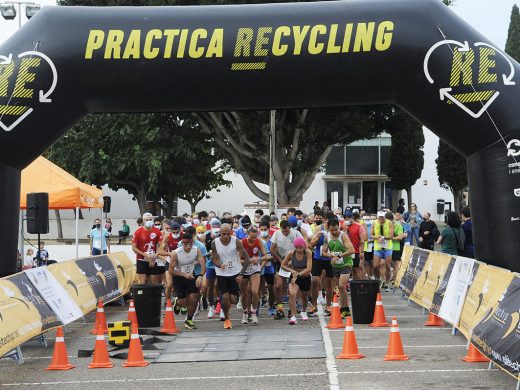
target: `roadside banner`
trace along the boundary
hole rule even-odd
[[[403,247],[403,251],[401,257],[401,264],[397,274],[395,278],[394,285],[395,287],[399,287],[402,278],[406,272],[407,271],[410,260],[414,247],[410,245],[406,245]]]
[[[456,260],[449,279],[444,298],[439,311],[439,316],[453,325],[458,326],[464,302],[469,285],[473,275],[473,268],[476,260],[458,256]]]
[[[404,293],[409,296],[413,291],[417,282],[417,281],[421,274],[431,252],[417,248],[414,248],[411,256],[409,262],[407,269],[402,278],[399,286]]]
[[[438,280],[438,284],[436,283],[435,293],[433,297],[432,304],[429,310],[434,314],[439,315],[440,308],[444,299],[449,280],[450,280],[451,274],[456,262],[455,257],[449,256],[448,262],[442,266],[439,275]]]
[[[520,279],[516,274],[506,290],[499,299],[485,314],[484,319],[474,327],[471,339],[476,348],[488,357],[501,368],[517,379],[520,373]]]
[[[81,259],[75,261],[81,272],[86,276],[94,294],[97,300],[101,298],[104,304],[114,299],[122,294],[122,292],[119,288],[118,275],[113,264],[108,255],[104,255]]]

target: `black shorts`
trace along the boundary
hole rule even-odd
[[[356,268],[360,266],[360,257],[359,253],[357,253],[354,255],[353,262],[353,268]]]
[[[311,287],[311,277],[309,276],[306,276],[302,277],[297,277],[295,283],[299,288],[302,291],[306,292],[310,291]]]
[[[148,261],[141,260],[137,260],[136,263],[137,274],[146,275],[161,275],[165,273],[166,271],[166,267],[164,266],[156,266],[150,267]]]
[[[395,251],[395,249],[392,253],[392,260],[395,261],[401,261],[402,252],[400,251]]]
[[[330,260],[321,260],[313,259],[312,264],[312,270],[311,272],[312,276],[319,277],[322,275],[322,271],[325,270],[326,276],[326,277],[331,278],[333,277],[333,272],[331,262]]]
[[[274,285],[274,274],[265,274],[261,276],[263,276],[265,281],[268,286]]]
[[[260,274],[260,271],[256,271],[258,272],[255,272],[249,275],[245,275],[245,274],[242,275],[243,279],[249,279],[250,277],[251,276],[256,274]]]
[[[239,286],[236,280],[237,275],[233,276],[218,276],[217,274],[217,282],[220,293],[223,294],[228,293],[232,295],[239,296]]]
[[[180,299],[184,299],[191,294],[198,294],[199,291],[196,285],[196,279],[189,280],[181,276],[176,276],[176,274],[173,278],[173,285],[176,296]]]
[[[333,273],[335,278],[339,278],[341,275],[346,274],[351,274],[352,269],[350,266],[347,266],[343,267],[333,267]]]
[[[373,261],[373,252],[364,252],[364,261],[370,263]]]

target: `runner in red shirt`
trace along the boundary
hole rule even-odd
[[[135,231],[132,241],[132,248],[136,256],[136,261],[138,281],[139,284],[152,283],[159,284],[161,280],[161,270],[163,274],[165,270],[164,265],[156,268],[157,260],[161,260],[157,258],[157,253],[161,232],[158,228],[154,226],[154,221],[151,213],[145,213],[143,216],[143,225]]]
[[[358,223],[354,221],[352,212],[348,210],[345,213],[345,221],[344,230],[348,235],[351,242],[354,248],[355,252],[353,263],[353,271],[352,273],[353,279],[358,279],[356,280],[364,279],[364,247],[365,237],[364,228]]]
[[[160,245],[158,253],[160,256],[164,258],[165,262],[166,271],[168,271],[171,257],[173,251],[177,249],[181,240],[181,228],[179,223],[175,222],[165,219],[163,222],[163,227],[162,234],[160,238]],[[171,299],[171,295],[173,290],[173,281],[169,272],[165,272],[165,295],[166,299]]]

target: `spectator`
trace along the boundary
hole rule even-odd
[[[402,214],[404,214],[405,211],[404,204],[405,206],[405,202],[403,198],[400,198],[398,202],[397,213]]]
[[[315,203],[313,207],[313,212],[316,213],[317,211],[321,211],[321,207],[319,206],[319,202],[317,201],[315,201]]]
[[[463,222],[461,226],[464,232],[464,238],[465,236],[464,245],[464,249],[460,255],[471,258],[474,258],[474,247],[472,235],[472,223],[470,215],[470,207],[464,207],[461,211],[461,218]]]
[[[411,230],[412,234],[410,238],[410,244],[413,245],[413,239],[415,236],[416,245],[420,246],[419,233],[419,228],[421,224],[422,220],[421,215],[418,211],[415,203],[410,204],[410,211],[407,211],[404,215],[404,220],[409,226]]]
[[[138,218],[137,218],[136,222],[138,226],[138,227],[142,227],[143,225],[143,219],[144,218],[140,217]]]
[[[34,256],[34,252],[32,248],[29,248],[26,253],[24,260],[22,270],[33,268],[35,265],[35,260],[34,262],[35,257]]]
[[[261,219],[264,214],[262,209],[257,209],[256,211],[255,209],[254,221],[255,225],[258,225],[260,223]]]
[[[112,222],[110,218],[107,218],[105,225],[105,229],[107,230],[110,235],[112,231]]]
[[[41,240],[40,244],[39,249],[37,253],[36,259],[38,266],[41,266],[47,264],[49,259],[49,253],[45,248],[45,242]]]
[[[419,239],[420,245],[419,243],[420,248],[431,250],[434,250],[434,246],[435,242],[439,235],[439,232],[436,223],[430,219],[431,215],[428,211],[422,214],[423,219],[419,227]]]
[[[459,216],[456,212],[450,211],[447,216],[447,225],[442,231],[437,241],[437,244],[441,244],[441,252],[446,253],[452,255],[457,255],[462,253],[464,244],[464,233],[461,227],[461,221]]]
[[[122,221],[123,227],[122,225],[122,230],[119,230],[118,233],[119,239],[118,244],[121,244],[122,239],[123,239],[129,236],[130,232],[130,228],[128,224],[127,226],[126,220],[124,220]]]
[[[90,235],[90,252],[92,256],[97,256],[103,254],[107,254],[110,250],[109,231],[105,228],[101,228],[101,219],[96,219],[94,224],[95,228],[91,230]]]
[[[323,215],[327,215],[330,210],[330,209],[327,202],[323,202],[322,210],[323,214]]]

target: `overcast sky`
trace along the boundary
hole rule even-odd
[[[520,0],[456,0],[453,10],[479,31],[491,41],[503,49],[505,45],[512,6]],[[0,17],[0,43],[9,37],[18,27],[18,20],[12,21],[7,21]],[[57,3],[52,0],[33,0],[37,3],[42,5],[54,5]],[[22,23],[26,21],[25,16],[23,14]],[[0,0],[0,4],[9,0]]]

